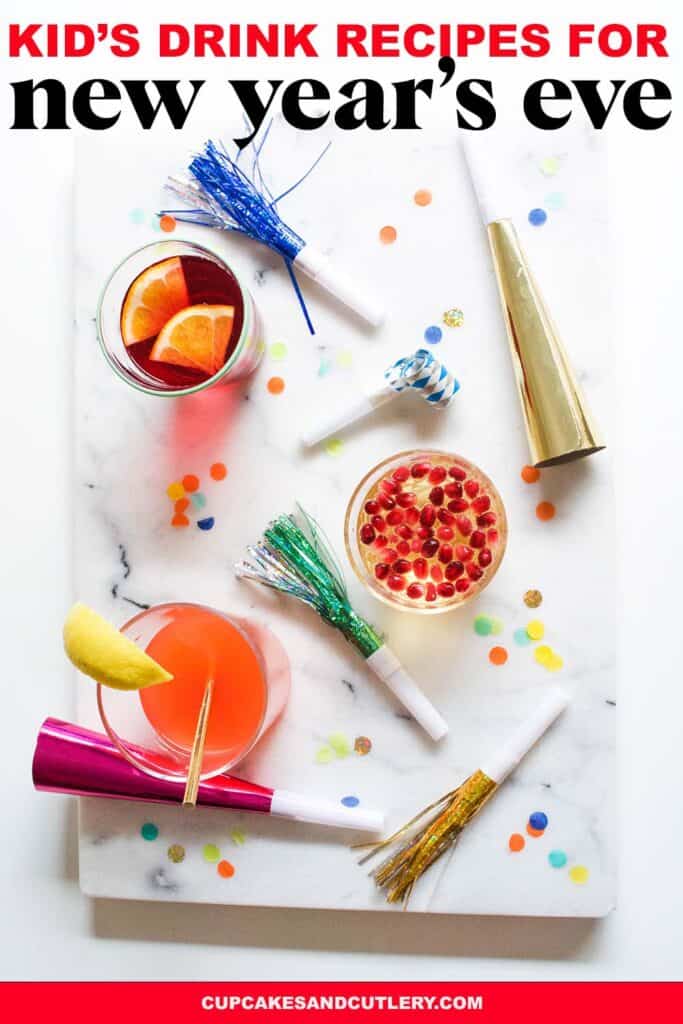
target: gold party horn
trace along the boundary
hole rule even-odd
[[[556,465],[592,454],[606,447],[597,432],[557,331],[530,269],[512,221],[499,215],[500,211],[487,192],[484,175],[480,173],[473,145],[466,145],[465,151],[469,169],[487,229],[518,391],[524,416],[532,463],[536,467]]]

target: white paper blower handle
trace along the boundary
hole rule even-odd
[[[305,822],[376,833],[383,831],[385,818],[384,814],[378,811],[363,808],[351,807],[305,796],[285,790],[274,790],[272,798],[270,813],[274,815]]]
[[[299,251],[294,262],[294,267],[301,270],[344,304],[373,326],[379,326],[384,320],[384,310],[369,295],[365,294],[356,281],[342,271],[334,267],[329,258],[317,249],[307,244]]]
[[[415,682],[403,667],[394,653],[384,644],[367,659],[367,663],[373,671],[389,688],[419,724],[428,734],[432,740],[439,741],[448,731],[448,726],[445,720],[422,692]]]
[[[394,398],[398,393],[388,386],[383,385],[373,393],[360,395],[312,429],[303,434],[302,441],[305,447],[313,447],[323,440],[339,433],[345,428],[366,416],[374,410]]]
[[[499,785],[511,773],[524,756],[568,705],[571,698],[563,691],[558,689],[547,696],[496,752],[489,756],[481,767],[482,772]]]

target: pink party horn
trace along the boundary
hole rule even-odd
[[[65,721],[48,717],[42,724],[37,739],[32,768],[34,787],[39,790],[85,796],[182,805],[185,783],[148,775],[125,760],[107,736]],[[227,775],[219,775],[199,785],[197,805],[261,812],[299,821],[371,832],[382,831],[385,816],[377,811],[349,807],[283,790],[273,789]]]

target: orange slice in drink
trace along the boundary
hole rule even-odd
[[[180,258],[174,257],[159,262],[149,267],[134,280],[127,293],[123,305],[121,317],[121,331],[124,344],[128,346],[154,338],[176,313],[189,305],[189,296]]]
[[[164,325],[150,353],[150,359],[199,370],[209,375],[216,373],[224,363],[233,325],[234,307],[227,305],[210,305],[202,304],[182,309]]]

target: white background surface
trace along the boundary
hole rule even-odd
[[[65,357],[71,325],[71,141],[66,134],[9,133],[2,161],[5,237],[3,249],[3,398],[0,408],[2,445],[3,615],[5,714],[3,725],[6,777],[1,865],[3,883],[2,974],[5,978],[490,978],[680,978],[681,915],[680,854],[682,847],[679,750],[683,702],[680,691],[676,519],[683,495],[680,480],[680,248],[680,141],[675,118],[666,130],[646,136],[611,128],[614,149],[612,223],[617,233],[614,341],[620,349],[621,430],[618,436],[621,574],[620,637],[620,898],[618,911],[603,922],[463,918],[438,920],[382,919],[358,915],[121,903],[85,900],[76,884],[74,802],[34,798],[28,774],[35,731],[48,706],[67,717],[72,707],[71,676],[64,663],[59,636],[63,614],[73,596],[70,575],[69,363]],[[645,12],[632,4],[601,4],[600,20],[667,21],[674,54],[681,28],[672,17],[674,4],[651,4]],[[94,19],[87,7],[10,4],[7,18]],[[78,80],[91,74],[125,75],[117,64],[75,69],[50,62],[49,73]],[[645,62],[602,63],[596,68],[603,78],[645,75]],[[48,65],[9,67],[9,80],[46,74]],[[647,69],[677,87],[679,71],[663,62]],[[519,3],[515,20],[540,20],[537,6]],[[507,5],[488,5],[486,20],[509,20]],[[167,3],[158,17],[181,20],[188,10]],[[226,20],[224,9],[204,4],[204,20]],[[141,61],[127,77],[153,77],[153,66]],[[229,77],[223,69],[211,66],[194,77]],[[100,4],[97,20],[117,17],[112,5]],[[249,14],[267,17],[269,4],[252,4]],[[460,20],[484,18],[475,10],[460,13]],[[180,64],[174,74],[189,77],[189,67]],[[573,5],[565,16],[583,17]],[[536,65],[524,79],[541,76]]]

